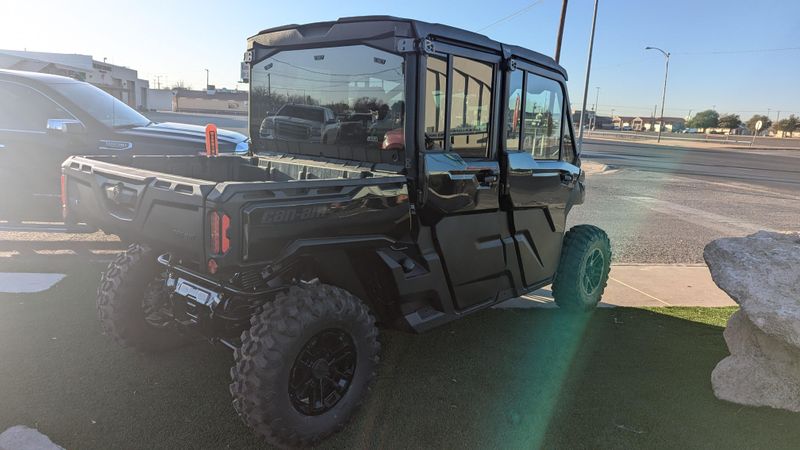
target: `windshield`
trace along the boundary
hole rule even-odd
[[[293,117],[295,118],[313,121],[322,122],[324,119],[324,109],[320,108],[308,108],[295,105],[285,105],[279,112],[279,116]]]
[[[151,121],[112,95],[88,83],[57,83],[50,86],[95,119],[107,126],[115,128],[124,128],[148,125]]]
[[[397,162],[404,147],[404,62],[403,57],[363,45],[284,51],[253,65],[251,77],[251,129],[258,148],[262,150],[320,155],[377,162]]]

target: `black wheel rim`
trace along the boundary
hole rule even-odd
[[[601,283],[603,275],[604,265],[605,265],[604,256],[600,249],[595,248],[587,257],[582,283],[584,289],[587,294],[593,294]]]
[[[291,369],[289,379],[289,393],[293,406],[303,414],[312,416],[323,414],[331,409],[344,397],[352,382],[356,366],[356,348],[350,335],[339,329],[327,329],[317,334],[310,339],[299,353]]]

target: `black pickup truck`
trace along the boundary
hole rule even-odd
[[[601,229],[584,224],[565,230],[567,213],[584,199],[584,176],[573,143],[564,69],[548,57],[523,48],[502,44],[477,34],[437,24],[380,16],[268,29],[250,37],[244,63],[250,83],[250,154],[245,156],[120,156],[73,157],[63,162],[65,214],[135,242],[108,267],[98,291],[97,308],[105,331],[121,343],[145,350],[162,350],[180,345],[188,336],[201,335],[234,349],[231,389],[234,407],[247,425],[269,442],[284,446],[311,445],[343,427],[361,402],[376,372],[379,349],[377,326],[421,332],[550,284],[559,307],[583,312],[597,305],[607,280],[611,255],[608,238]],[[286,121],[280,133],[259,134],[264,119],[288,103],[328,108],[337,117],[379,117],[383,133],[353,133],[347,140],[321,140],[317,134]]]
[[[89,83],[66,77],[41,73],[7,70],[0,70],[0,193],[0,219],[16,221],[23,220],[59,220],[59,176],[61,163],[70,155],[87,155],[196,154],[205,152],[205,130],[201,126],[177,123],[155,123],[110,94]],[[219,151],[223,153],[246,153],[249,145],[247,136],[233,131],[218,129]]]

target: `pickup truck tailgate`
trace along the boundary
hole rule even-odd
[[[111,233],[119,235],[122,239],[149,244],[192,260],[201,261],[204,257],[205,198],[217,183],[112,164],[98,159],[72,156],[62,164],[65,213],[69,220],[85,222]]]

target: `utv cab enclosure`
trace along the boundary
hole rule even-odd
[[[236,349],[231,388],[236,410],[255,433],[278,445],[311,445],[341,428],[361,402],[376,371],[378,348],[376,324],[420,332],[552,283],[556,303],[571,310],[586,310],[598,303],[606,282],[611,254],[605,232],[585,224],[565,232],[567,213],[584,199],[584,177],[574,143],[564,69],[547,56],[448,26],[379,15],[268,29],[248,39],[242,77],[250,81],[250,156],[72,157],[64,163],[64,213],[135,242],[105,273],[98,294],[98,311],[105,330],[121,343],[151,351],[173,346],[198,333]]]

